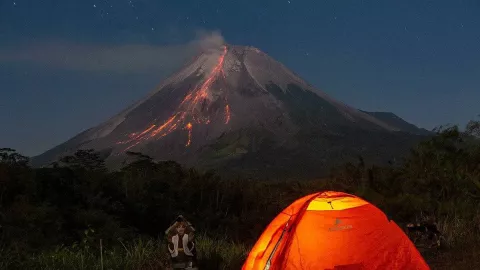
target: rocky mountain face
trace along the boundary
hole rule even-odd
[[[385,162],[402,154],[421,138],[429,133],[387,113],[371,113],[358,110],[331,98],[303,80],[283,65],[258,49],[251,47],[226,45],[219,48],[205,51],[162,83],[147,96],[103,123],[81,133],[64,143],[32,159],[33,165],[41,166],[49,164],[64,155],[70,154],[79,149],[94,149],[103,153],[107,158],[107,164],[115,168],[125,160],[127,151],[141,152],[158,160],[175,160],[187,166],[216,169],[221,171],[247,173],[253,176],[267,177],[308,175],[313,177],[323,175],[331,165],[357,159],[359,155],[368,161]]]

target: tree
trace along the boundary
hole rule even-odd
[[[105,165],[105,161],[100,157],[99,153],[92,149],[87,150],[77,150],[73,156],[65,156],[60,159],[60,162],[69,167],[73,169],[98,170],[104,170],[106,169]]]
[[[466,129],[467,134],[472,135],[470,136],[480,137],[480,121],[478,121],[472,120],[467,124]]]
[[[12,165],[18,165],[25,166],[29,163],[29,158],[20,154],[16,152],[16,150],[9,148],[0,148],[0,163],[2,163]]]

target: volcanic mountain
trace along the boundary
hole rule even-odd
[[[225,45],[218,48],[205,50],[178,72],[168,78],[147,96],[105,122],[81,133],[64,143],[32,159],[33,165],[46,165],[64,155],[71,154],[79,149],[95,149],[105,154],[108,164],[117,165],[126,158],[126,151],[140,152],[159,160],[174,160],[185,165],[232,171],[247,171],[253,174],[266,173],[270,175],[290,173],[294,175],[298,173],[321,174],[330,165],[355,159],[359,156],[375,162],[387,161],[404,152],[426,132],[415,127],[395,116],[378,117],[386,114],[360,111],[335,100],[306,82],[283,65],[255,47]]]

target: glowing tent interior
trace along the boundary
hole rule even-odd
[[[242,270],[265,269],[305,269],[328,270],[381,270],[419,270],[430,269],[414,245],[398,225],[392,221],[378,208],[366,201],[356,196],[345,193],[328,191],[309,195],[295,201],[274,218],[261,235],[250,252],[243,266]]]

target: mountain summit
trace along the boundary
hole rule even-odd
[[[399,142],[410,145],[423,131],[403,121],[386,121],[376,113],[363,112],[335,100],[306,82],[283,65],[255,47],[225,45],[218,48],[205,50],[183,68],[164,81],[147,96],[105,122],[83,132],[66,142],[34,158],[32,162],[37,165],[45,165],[64,155],[72,153],[79,149],[94,149],[105,152],[111,165],[125,159],[126,151],[141,152],[156,159],[175,160],[186,165],[237,170],[264,171],[269,165],[273,171],[292,166],[317,171],[326,165],[355,158],[359,155],[376,160],[384,160],[389,153],[396,154]]]

